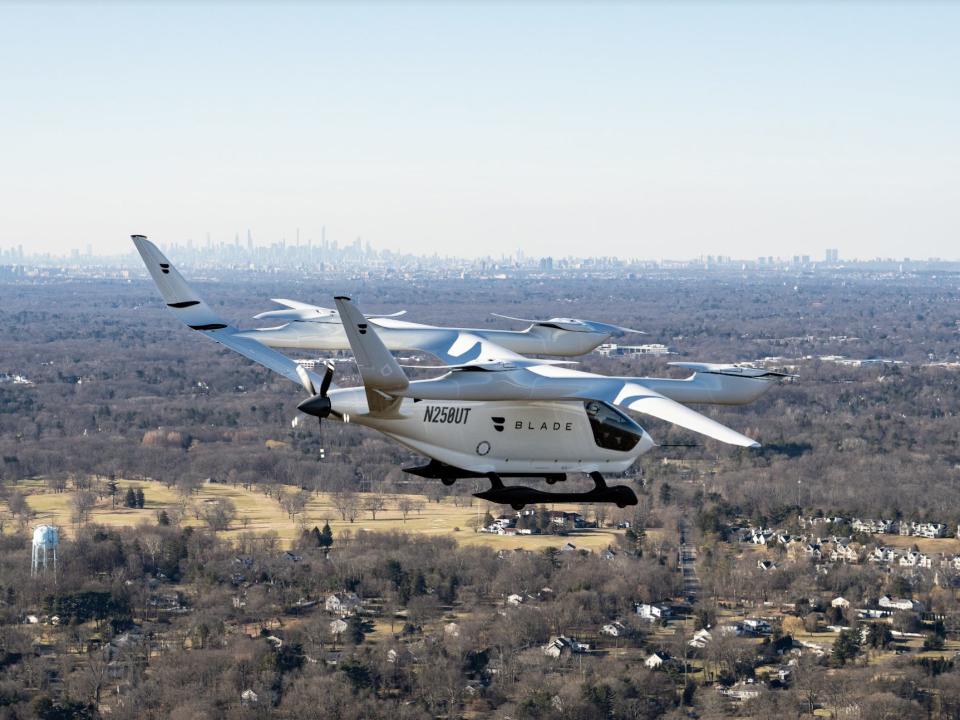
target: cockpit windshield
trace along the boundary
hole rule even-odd
[[[588,400],[584,405],[589,420],[596,444],[601,448],[623,452],[631,450],[635,447],[642,437],[643,429],[629,417],[615,408],[603,402]]]

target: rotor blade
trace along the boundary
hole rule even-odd
[[[326,396],[329,388],[331,384],[334,372],[334,366],[331,360],[325,363],[326,370],[321,383],[320,392],[320,396]]]
[[[296,373],[299,378],[301,383],[309,395],[312,396],[316,394],[313,382],[307,372],[299,363],[296,367]]]
[[[585,323],[595,329],[603,329],[603,331],[616,331],[612,334],[634,334],[645,335],[649,334],[644,331],[611,324],[594,321],[585,321]]]
[[[505,319],[517,321],[522,322],[537,323],[546,321],[541,321],[530,319],[515,317],[501,314],[497,313],[489,313],[493,316]]]
[[[400,364],[402,368],[448,370],[477,369],[502,370],[511,370],[524,367],[550,365],[577,365],[580,361],[567,360],[520,358],[514,359],[509,358],[501,360],[478,360],[466,363],[433,365],[419,364]]]
[[[543,320],[537,320],[510,316],[492,312],[491,315],[505,319],[531,323],[535,325],[543,325],[573,332],[583,332],[587,331],[608,333],[612,335],[635,334],[647,335],[647,333],[643,331],[602,322],[569,318],[554,318]]]
[[[668,365],[693,370],[700,373],[732,376],[736,377],[757,378],[771,377],[778,378],[797,378],[798,375],[781,371],[747,365],[678,361],[668,362]]]

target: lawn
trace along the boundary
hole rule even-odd
[[[197,506],[219,498],[228,498],[237,508],[237,519],[223,535],[234,536],[243,532],[276,532],[282,539],[290,541],[298,535],[301,527],[311,528],[329,521],[335,535],[343,530],[400,531],[422,534],[449,535],[464,544],[481,544],[498,549],[523,548],[533,550],[562,546],[569,541],[578,548],[601,550],[612,544],[623,531],[605,528],[575,531],[568,536],[503,536],[473,531],[488,510],[495,516],[505,511],[503,507],[476,500],[472,506],[457,506],[449,499],[433,504],[423,495],[387,495],[385,509],[372,518],[369,512],[363,512],[353,523],[342,520],[327,494],[315,495],[308,503],[304,513],[293,520],[283,510],[277,501],[256,491],[222,484],[207,484],[200,487],[189,503]],[[92,513],[90,521],[109,526],[135,526],[142,523],[155,524],[159,510],[176,507],[181,500],[175,491],[158,482],[119,480],[120,491],[114,507],[109,498],[99,499]],[[70,502],[72,492],[54,493],[38,480],[19,483],[18,488],[27,494],[27,502],[36,514],[32,525],[46,523],[59,525],[68,535],[72,528]],[[122,499],[129,486],[141,486],[145,496],[145,507],[141,509],[123,508]],[[404,496],[420,508],[403,517],[397,505]],[[202,524],[188,509],[182,523],[195,526]],[[550,505],[551,509],[577,509],[572,505]],[[365,494],[358,494],[362,504]]]

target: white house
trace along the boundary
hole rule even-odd
[[[543,647],[544,654],[549,657],[558,658],[567,654],[574,654],[586,652],[590,650],[589,644],[580,643],[575,638],[571,638],[564,636],[555,636],[550,639],[548,644]]]
[[[895,598],[885,595],[879,599],[878,604],[881,608],[893,610],[914,611],[919,611],[923,608],[919,603],[910,599],[902,598]]]
[[[342,616],[351,614],[362,610],[362,603],[358,595],[352,592],[337,592],[328,596],[325,601],[325,609],[329,612],[340,614]]]
[[[752,680],[748,680],[739,682],[728,688],[719,690],[721,693],[731,698],[738,700],[756,699],[760,694],[760,685]]]
[[[669,654],[661,650],[653,653],[645,659],[644,664],[648,669],[655,669],[659,668],[670,659]]]
[[[931,557],[917,551],[911,551],[900,557],[899,561],[899,565],[904,567],[927,568],[932,568],[933,565],[933,561]]]
[[[838,596],[831,601],[831,606],[835,608],[839,608],[846,609],[850,607],[850,602],[841,596]]]
[[[830,560],[833,562],[840,562],[855,563],[859,562],[859,554],[857,549],[846,543],[836,543],[830,553]]]
[[[871,562],[886,563],[892,563],[896,561],[898,557],[897,551],[893,548],[885,546],[881,546],[873,549],[873,551],[869,554],[868,559]]]
[[[900,535],[906,535],[933,538],[939,538],[944,536],[946,532],[946,525],[941,523],[919,522],[913,522],[901,521],[900,526]]]
[[[711,633],[705,629],[700,629],[694,633],[693,638],[688,643],[689,646],[700,649],[704,648],[712,639]]]
[[[620,637],[625,636],[628,632],[628,628],[619,621],[616,621],[603,625],[600,631],[603,634],[614,637]]]
[[[758,635],[772,633],[772,628],[768,622],[760,618],[748,618],[742,621],[743,627],[751,633]]]
[[[646,621],[653,622],[657,622],[663,619],[669,618],[671,614],[669,607],[663,604],[656,604],[640,603],[635,606],[636,614]]]

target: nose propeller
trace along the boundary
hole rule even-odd
[[[325,364],[326,369],[318,393],[309,374],[301,367],[297,366],[297,374],[310,397],[300,403],[297,408],[306,414],[318,417],[318,423],[322,426],[322,419],[328,417],[332,410],[332,404],[327,395],[334,373],[334,363],[328,359]]]

